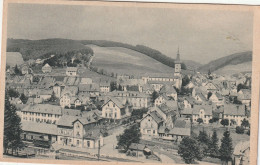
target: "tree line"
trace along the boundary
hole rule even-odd
[[[184,137],[180,144],[178,148],[178,153],[183,159],[187,164],[195,163],[196,160],[200,161],[204,159],[203,158],[207,157],[218,158],[224,163],[222,164],[228,164],[228,161],[231,161],[232,159],[233,148],[232,139],[230,136],[230,131],[226,130],[223,134],[220,147],[219,146],[219,141],[218,136],[216,130],[213,131],[213,135],[211,136],[210,136],[203,130],[204,131],[200,131],[198,137],[197,135],[193,133],[192,136],[188,137]]]

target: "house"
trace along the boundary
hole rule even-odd
[[[158,133],[159,133],[159,137],[164,140],[177,142],[181,142],[184,137],[190,136],[190,127],[175,127],[170,129],[166,127],[162,126],[161,128],[160,126]]]
[[[61,118],[62,114],[62,108],[59,106],[47,104],[32,104],[34,105],[29,105],[22,109],[21,111],[22,115],[21,120],[24,121],[38,122],[43,123],[47,123],[54,124]]]
[[[158,106],[164,103],[168,100],[170,100],[170,98],[164,94],[161,94],[160,96],[155,99],[154,104],[156,106]]]
[[[163,121],[164,121],[163,117],[156,111],[151,111],[148,113],[141,119],[140,124],[140,131],[142,135],[142,138],[144,138],[148,136],[156,136],[158,135],[158,131],[159,127],[163,125]]]
[[[104,118],[117,119],[121,119],[123,118],[131,115],[128,105],[123,105],[121,101],[116,98],[112,97],[110,97],[102,106],[102,117]]]
[[[31,142],[36,140],[44,142],[46,142],[47,146],[45,147],[50,147],[51,144],[57,141],[57,136],[58,132],[57,125],[42,123],[37,123],[30,121],[22,121],[21,123],[21,127],[23,131],[22,135],[21,136],[23,141],[31,141]]]
[[[67,94],[63,94],[60,98],[60,106],[64,108],[64,107],[68,106],[66,107],[71,107],[71,97],[75,97],[70,95],[72,94],[68,93],[65,93]]]
[[[222,105],[224,104],[224,97],[220,94],[217,92],[215,93],[213,93],[209,98],[210,101],[216,105],[219,105],[217,106]]]
[[[66,71],[66,75],[69,76],[77,76],[78,68],[76,67],[67,67]]]
[[[56,81],[52,87],[54,94],[57,98],[60,98],[61,96],[61,92],[65,87],[64,83],[60,82],[57,81],[57,83]]]
[[[160,106],[151,107],[147,113],[148,114],[144,114],[144,115],[140,122],[140,130],[143,139],[149,139],[152,137],[159,137],[159,133],[158,132],[160,127],[165,126],[163,127],[174,128],[175,126],[177,107],[174,108],[174,106],[168,106],[165,104],[163,104]]]
[[[114,90],[113,92],[109,92],[108,95],[116,98],[122,101],[122,104],[126,104],[128,101],[128,104],[132,106],[133,109],[147,108],[149,105],[150,99],[150,95],[144,93],[133,91],[116,91]]]
[[[149,81],[148,84],[152,86],[155,91],[159,92],[164,85],[164,83],[160,81]]]
[[[235,146],[234,151],[232,157],[232,164],[237,165],[249,165],[250,163],[250,141],[242,141],[240,142]]]
[[[207,102],[207,98],[201,93],[196,93],[194,97],[194,99],[195,99],[197,103],[201,104],[205,104]]]
[[[208,124],[209,124],[209,120],[212,119],[213,114],[212,116],[213,106],[211,105],[195,105],[193,110],[192,113],[192,120],[194,123],[198,122],[198,120],[200,117],[203,121],[203,123]]]
[[[139,87],[141,88],[140,91],[146,94],[150,95],[155,91],[152,85],[148,84],[145,84]]]
[[[234,121],[236,125],[240,126],[243,120],[246,119],[247,119],[246,113],[246,109],[245,105],[226,104],[224,104],[223,120],[224,119],[228,119],[230,122],[231,125],[231,120],[233,120]]]
[[[24,63],[21,67],[21,73],[24,75],[29,73],[29,66],[25,64]]]
[[[183,102],[183,108],[185,109],[190,108],[194,108],[192,107],[196,104],[196,100],[192,97],[188,96],[186,97],[184,97]]]
[[[99,84],[94,83],[92,84],[81,84],[78,86],[79,92],[85,93],[89,93],[91,96],[91,97],[95,98],[99,96],[100,92],[100,88]]]
[[[217,84],[212,82],[208,82],[205,86],[208,92],[214,93],[219,90]]]
[[[42,72],[45,73],[50,73],[52,71],[52,67],[47,63],[42,67]]]
[[[43,99],[41,100],[46,100],[50,99],[53,93],[53,92],[50,88],[49,90],[41,89],[39,93],[39,98]]]
[[[68,146],[82,148],[98,148],[100,144],[101,148],[104,144],[103,137],[99,128],[96,124],[100,121],[97,119],[90,117],[82,117],[66,115],[63,115],[57,124],[58,132],[58,144],[64,146]]]
[[[99,86],[100,90],[100,92],[101,92],[105,93],[110,92],[110,83],[106,81],[107,82],[100,82]]]
[[[161,88],[159,92],[160,94],[164,94],[169,97],[170,97],[174,100],[177,101],[177,93],[173,86],[168,84],[165,85]]]
[[[243,103],[241,104],[244,104],[248,106],[250,105],[251,101],[251,93],[250,89],[242,89],[238,92],[238,95],[237,99]]]
[[[144,154],[144,152],[151,153],[151,151],[146,145],[137,143],[131,143],[131,144],[128,149],[127,154],[133,156],[142,157],[146,156]]]

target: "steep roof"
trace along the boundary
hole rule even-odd
[[[161,89],[159,93],[172,94],[176,94],[177,93],[173,86],[171,85],[165,84],[167,85],[164,85]]]
[[[108,103],[109,101],[113,101],[111,102],[116,103],[114,104],[120,108],[120,109],[123,108],[124,108],[124,106],[121,101],[114,97],[109,97],[109,98],[102,106],[102,107]]]

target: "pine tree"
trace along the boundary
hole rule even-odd
[[[24,103],[22,104],[26,104],[26,103],[28,99],[28,97],[27,97],[22,93],[20,96],[20,100]]]
[[[200,131],[198,137],[197,136],[198,141],[200,144],[201,149],[203,150],[203,154],[206,156],[207,156],[209,151],[208,152],[208,148],[210,141],[210,139],[206,132],[203,130],[204,131]]]
[[[14,71],[16,75],[21,75],[21,72],[18,68],[17,64],[16,63]]]
[[[195,138],[189,137],[184,137],[181,142],[178,149],[178,154],[184,159],[185,163],[189,164],[194,163],[195,160],[202,160],[203,156],[202,151],[197,140]]]
[[[123,134],[119,136],[118,142],[118,146],[124,150],[126,152],[131,144],[134,143],[138,143],[140,140],[140,136],[141,136],[139,128],[137,125],[134,125],[129,128],[130,129],[125,129]]]
[[[16,108],[14,105],[10,104],[9,99],[8,93],[6,90],[5,102],[4,121],[4,147],[4,153],[8,153],[7,152],[8,149],[12,149],[12,155],[14,150],[15,151],[24,147],[24,145],[21,138],[22,129],[21,128],[21,120],[19,116],[18,116],[16,112]]]
[[[219,139],[218,139],[216,130],[214,130],[213,135],[212,134],[211,139],[209,145],[209,152],[211,157],[218,157],[219,153],[219,149],[218,144]]]
[[[232,138],[230,137],[230,133],[228,130],[224,132],[223,137],[221,141],[221,146],[219,151],[220,155],[220,159],[222,160],[224,164],[228,164],[228,161],[232,160],[231,159],[232,154],[233,150],[232,143]]]

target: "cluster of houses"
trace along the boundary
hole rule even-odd
[[[250,89],[245,89],[237,90],[238,84],[243,84],[249,88],[251,84],[251,74],[241,74],[231,77],[226,77],[212,74],[213,80],[209,79],[207,75],[195,72],[187,75],[191,81],[184,87],[182,83],[183,77],[180,58],[178,53],[175,63],[175,68],[174,73],[152,74],[146,74],[138,77],[134,77],[123,75],[118,75],[114,81],[116,81],[116,87],[112,90],[112,83],[111,79],[103,79],[96,77],[89,77],[81,74],[78,67],[67,67],[65,73],[56,73],[52,67],[46,63],[42,68],[42,73],[34,74],[32,69],[28,65],[22,66],[22,75],[12,75],[7,73],[6,87],[17,91],[24,94],[28,97],[27,103],[23,105],[17,99],[15,104],[21,104],[19,113],[22,120],[22,127],[24,131],[23,140],[32,141],[35,139],[41,139],[61,145],[85,148],[96,148],[104,145],[101,127],[105,119],[121,120],[130,117],[132,111],[144,108],[149,109],[140,121],[140,130],[143,138],[148,139],[154,138],[174,141],[179,142],[184,136],[190,136],[191,128],[191,124],[201,121],[205,124],[211,123],[213,119],[221,120],[228,119],[235,125],[241,125],[241,121],[244,119],[250,120],[251,98],[251,93]],[[178,92],[184,89],[190,89],[191,93],[184,95],[179,95]],[[159,97],[152,98],[155,91]]]

